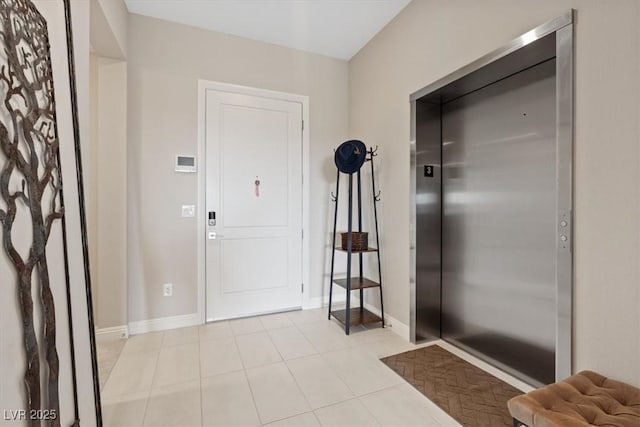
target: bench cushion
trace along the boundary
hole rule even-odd
[[[609,379],[594,372],[588,371],[583,371],[564,380],[516,397],[508,401],[508,407],[511,414],[514,418],[530,427],[543,427],[560,426],[564,427],[593,426],[607,426],[640,427],[640,389],[625,383]]]

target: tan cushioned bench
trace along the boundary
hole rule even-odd
[[[508,401],[508,408],[514,419],[514,426],[516,420],[530,427],[544,427],[559,426],[563,427],[598,426],[640,427],[640,389],[625,383],[609,379],[594,372],[588,371],[583,371],[564,380],[516,397]]]

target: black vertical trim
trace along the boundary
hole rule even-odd
[[[443,328],[443,274],[444,260],[443,256],[444,252],[443,248],[444,236],[444,208],[445,210],[444,201],[444,160],[443,129],[443,104],[441,103],[439,108],[440,110],[440,133],[439,137],[440,155],[440,192],[439,196],[440,200],[440,273],[440,290],[439,294],[440,298],[439,323],[439,337],[442,338]]]
[[[78,388],[77,385],[77,366],[76,361],[72,306],[70,277],[69,268],[69,261],[67,235],[66,219],[66,215],[62,215],[62,228],[64,263],[66,289],[67,307],[67,312],[69,325],[70,353],[72,369],[72,379],[74,410],[74,426],[79,424]],[[58,173],[61,186],[60,193],[60,203],[63,209],[65,207],[63,190],[64,190],[62,179],[60,156],[60,150],[58,147]]]
[[[337,172],[336,187],[336,192],[334,197],[332,193],[332,200],[335,204],[334,212],[333,235],[332,244],[331,267],[330,275],[329,294],[329,299],[328,320],[331,320],[332,297],[332,293],[334,278],[335,253],[336,239],[337,220],[338,210],[338,202],[340,183],[340,172],[338,168]]]
[[[361,179],[361,171],[360,168],[357,172],[357,199],[358,207],[357,205],[358,213],[358,231],[362,233],[362,202]],[[363,254],[361,251],[358,255],[359,263],[359,280],[361,281],[363,277]],[[359,291],[360,305],[360,310],[364,310],[364,289],[361,287]]]
[[[385,328],[384,306],[383,301],[383,282],[381,266],[381,249],[379,237],[378,219],[377,208],[377,204],[379,201],[379,193],[376,193],[375,176],[374,164],[373,160],[376,155],[377,146],[375,150],[370,149],[371,176],[372,188],[372,194],[374,215],[374,219],[376,239],[376,252],[378,267],[379,288],[380,296],[380,307],[382,328]]]
[[[351,309],[350,305],[351,291],[351,284],[352,276],[351,272],[352,260],[352,235],[353,229],[352,225],[353,215],[353,174],[350,172],[349,177],[348,206],[348,227],[347,250],[347,274],[346,283],[347,289],[346,300],[345,327],[346,335],[350,335],[351,319]]]
[[[96,416],[96,426],[102,427],[102,418],[98,368],[97,363],[96,344],[92,296],[89,262],[85,201],[81,149],[80,142],[77,95],[75,67],[72,24],[70,0],[63,0],[64,6],[66,31],[67,53],[73,126],[78,190],[82,244],[84,267],[86,297],[87,303],[89,335],[91,350],[94,396]]]

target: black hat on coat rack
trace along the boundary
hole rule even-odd
[[[366,161],[367,150],[365,144],[359,140],[349,140],[342,143],[335,151],[334,160],[337,167],[340,172],[348,174],[352,174],[358,171]]]

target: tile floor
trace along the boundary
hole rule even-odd
[[[372,329],[358,328],[348,337],[336,321],[327,321],[325,309],[318,309],[285,313],[221,322],[200,326],[134,336],[126,340],[97,340],[105,426],[375,426],[455,426],[459,424],[380,362],[378,358],[418,348],[401,338],[390,329]],[[464,354],[459,355],[526,391],[527,387]]]

